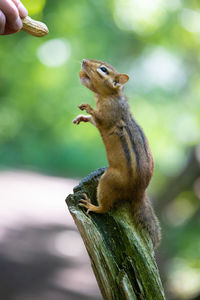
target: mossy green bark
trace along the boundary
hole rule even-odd
[[[92,203],[96,204],[96,188],[100,177],[105,169],[99,169],[81,181],[79,186],[75,187],[73,195],[69,195],[66,200],[69,210],[75,222],[84,242],[91,261],[91,264],[104,300],[161,300],[165,299],[164,293],[157,266],[155,261],[152,243],[147,232],[141,231],[135,226],[134,221],[130,212],[131,211],[129,203],[124,202],[111,209],[107,214],[99,214],[91,213],[87,215],[84,210],[77,205],[84,192],[90,197]]]

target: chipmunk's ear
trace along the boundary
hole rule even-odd
[[[117,74],[113,83],[114,87],[120,87],[124,85],[129,79],[129,76],[126,74],[118,74],[118,76]]]

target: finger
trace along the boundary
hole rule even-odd
[[[0,35],[4,34],[6,21],[6,18],[2,11],[0,9]]]
[[[21,2],[20,0],[12,0],[13,2],[16,6],[19,12],[19,14],[21,18],[26,18],[24,17],[28,16],[28,12],[27,10]]]
[[[22,22],[20,17],[19,14],[18,10],[15,4],[10,0],[0,0],[0,8],[6,17],[6,22],[10,29],[12,29],[15,31],[17,31],[21,29],[22,27]]]
[[[10,28],[10,27],[6,25],[5,28],[4,35],[7,35],[12,34],[18,32],[18,30],[14,30]]]

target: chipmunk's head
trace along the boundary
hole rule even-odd
[[[113,94],[117,94],[128,80],[129,80],[129,76],[125,74],[121,74],[116,71],[112,66],[102,61],[92,60],[88,60],[84,59],[82,62],[82,68],[79,74],[81,82],[81,83],[94,92],[103,96],[105,96]]]

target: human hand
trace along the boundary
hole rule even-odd
[[[0,35],[4,35],[11,34],[17,32],[21,29],[23,25],[21,19],[21,18],[25,18],[28,14],[27,10],[26,9],[23,5],[20,0],[0,0]]]

